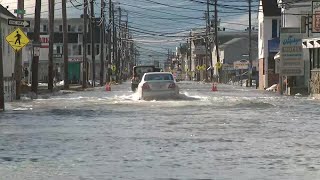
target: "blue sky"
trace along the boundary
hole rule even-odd
[[[129,25],[132,29],[135,41],[143,58],[147,58],[151,54],[156,60],[164,60],[168,49],[174,50],[175,46],[179,46],[180,43],[186,42],[186,38],[180,36],[186,36],[191,28],[205,27],[204,13],[206,10],[206,3],[200,3],[206,0],[122,0],[114,0],[116,7],[120,7],[128,12],[129,16]],[[248,15],[246,11],[248,4],[246,0],[218,0],[219,19],[221,17],[221,26],[226,28],[227,31],[242,31],[247,27],[248,21]],[[68,17],[79,17],[82,12],[82,6],[78,9],[74,8],[70,3],[67,5]],[[34,16],[34,6],[35,0],[25,0],[26,16]],[[10,10],[16,9],[17,1],[7,0],[0,0],[1,4],[4,6],[9,6]],[[252,17],[254,26],[257,26],[256,10],[258,9],[257,4],[257,0],[253,0],[253,13]],[[48,0],[42,0],[42,18],[46,18],[49,15],[46,13],[48,4]],[[61,16],[61,0],[56,0],[56,17]],[[96,16],[100,16],[100,0],[96,0],[95,5]],[[81,4],[84,0],[72,0],[74,4]],[[156,36],[154,34],[168,35],[172,37]],[[213,10],[213,6],[211,6],[211,10]]]

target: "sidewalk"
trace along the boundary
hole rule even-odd
[[[69,93],[80,91],[86,91],[93,90],[92,86],[91,88],[90,86],[84,89],[83,90],[82,85],[78,84],[71,84],[70,86],[69,84],[69,89],[65,90],[64,91],[64,87],[61,85],[55,86],[53,89],[53,91],[50,91],[47,86],[38,86],[38,95],[50,94],[54,94],[58,92]],[[21,88],[21,94],[24,95],[29,95],[31,92],[31,86],[29,86],[23,85]]]

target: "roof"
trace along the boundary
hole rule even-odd
[[[281,10],[278,6],[277,0],[262,0],[262,4],[264,16],[281,16]]]
[[[173,74],[170,72],[148,72],[145,74]]]
[[[241,37],[239,38],[234,38],[222,44],[220,47],[222,49],[229,45],[236,43],[239,41],[246,39],[247,39],[249,38]]]
[[[7,10],[9,9],[7,9],[0,4],[0,13],[13,18],[16,18],[16,16],[11,13],[11,12]]]

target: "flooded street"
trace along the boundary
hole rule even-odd
[[[228,179],[246,180],[250,179],[313,180],[320,178],[320,102],[304,97],[287,97],[251,89],[226,85],[218,85],[218,92],[211,92],[211,85],[194,82],[179,82],[181,97],[176,100],[148,101],[140,101],[130,90],[130,83],[125,83],[118,86],[112,86],[112,92],[107,92],[102,88],[97,88],[93,91],[79,92],[57,96],[47,97],[33,101],[27,100],[7,104],[7,112],[0,114],[0,180],[97,180],[112,179],[136,180],[169,179],[208,179],[221,180]]]

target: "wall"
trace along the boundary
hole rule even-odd
[[[9,35],[13,30],[13,28],[8,26],[7,24],[7,20],[6,19],[2,19],[1,21],[2,35],[2,45],[3,45],[2,49],[3,57],[4,77],[12,77],[12,73],[14,73],[15,55],[14,51],[11,46],[7,43],[6,39],[5,39],[7,35]]]

